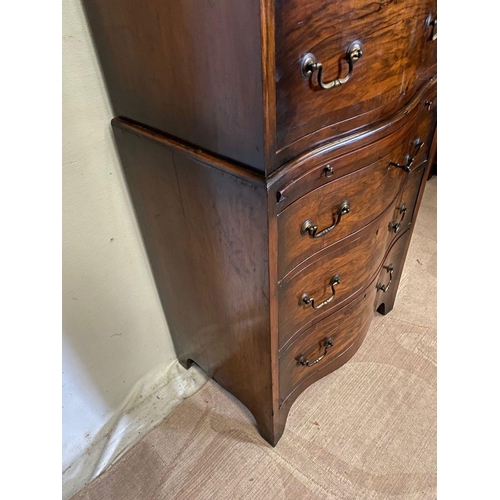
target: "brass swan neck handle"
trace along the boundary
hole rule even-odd
[[[326,90],[337,87],[344,84],[351,79],[353,72],[355,63],[360,59],[363,54],[363,47],[361,42],[358,40],[351,43],[348,48],[346,53],[346,57],[349,67],[348,74],[344,77],[327,82],[323,82],[323,67],[322,63],[317,61],[315,56],[311,53],[306,54],[302,59],[301,64],[301,73],[304,78],[312,78],[313,74],[317,71],[317,80],[320,87]]]

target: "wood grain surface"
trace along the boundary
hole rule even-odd
[[[431,141],[425,141],[425,137],[417,128],[417,124],[425,121],[432,131],[435,127],[436,90],[437,78],[434,77],[423,85],[409,104],[387,119],[374,124],[367,128],[343,138],[336,139],[298,156],[267,178],[269,193],[276,201],[271,212],[277,214],[306,193],[312,190],[382,158],[387,152],[392,150],[399,144],[407,144],[409,152],[411,143],[420,136],[425,143],[415,163],[422,162],[429,150]],[[325,168],[328,164],[335,172],[328,178],[325,174]],[[433,117],[434,122],[428,123],[426,115]],[[425,103],[433,103],[430,107]]]
[[[406,145],[402,145],[378,161],[312,191],[298,200],[278,215],[279,273],[281,278],[307,257],[357,231],[379,216],[395,199],[407,174],[403,170],[389,165],[394,158],[399,157]],[[322,237],[315,238],[301,231],[305,221],[309,220],[321,230],[328,228],[338,221],[337,209],[345,201],[350,202],[350,212],[342,216],[336,227]]]
[[[254,1],[226,0],[209,1],[201,0],[146,0],[139,2],[132,0],[83,0],[106,81],[115,115],[125,117],[164,132],[224,157],[230,158],[259,171],[264,171],[264,120],[260,26],[260,4]]]
[[[279,329],[280,347],[284,346],[305,328],[319,321],[326,315],[333,313],[368,285],[377,272],[395,234],[390,227],[396,203],[395,202],[379,217],[365,228],[346,240],[344,244],[334,245],[332,252],[321,252],[321,257],[304,267],[298,272],[291,273],[279,284]],[[304,292],[315,299],[316,305],[332,295],[330,280],[337,273],[340,277],[340,283],[334,287],[335,293],[334,300],[317,311],[309,305],[304,304],[301,299]]]
[[[430,32],[426,20],[433,9],[431,3],[415,0],[404,2],[394,1],[375,3],[364,0],[351,0],[344,2],[331,2],[327,0],[282,0],[277,2],[276,12],[277,132],[277,150],[283,149],[302,139],[302,148],[318,143],[316,132],[326,128],[330,138],[357,128],[350,121],[359,116],[378,109],[382,112],[376,119],[364,119],[365,125],[383,117],[383,107],[394,101],[413,95],[428,73],[436,43],[430,39]],[[363,45],[363,55],[355,65],[353,75],[345,85],[328,90],[321,89],[313,78],[305,79],[300,72],[300,62],[305,53],[313,53],[318,61],[323,64],[325,82],[347,74],[346,51],[350,43],[359,39]]]
[[[353,301],[342,308],[336,313],[330,315],[307,330],[294,341],[280,356],[280,420],[285,422],[291,406],[297,397],[311,384],[345,364],[356,352],[363,341],[373,319],[375,310],[393,304],[410,239],[410,230],[398,236],[385,258],[384,265],[392,264],[396,270],[394,274],[393,287],[385,294],[376,287],[381,284],[387,284],[387,272],[383,267],[375,280]],[[302,366],[299,361],[301,356],[305,355],[313,360],[324,352],[323,343],[329,337],[333,337],[333,346],[327,353],[324,359],[312,367]]]

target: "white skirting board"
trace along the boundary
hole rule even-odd
[[[186,371],[176,360],[156,368],[148,373],[135,384],[120,406],[95,437],[85,451],[63,469],[63,500],[67,500],[114,463],[144,435],[159,424],[178,404],[201,388],[208,379],[206,375],[195,365]]]

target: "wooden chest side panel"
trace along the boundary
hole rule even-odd
[[[213,167],[179,150],[120,128],[115,120],[114,131],[123,166],[163,306],[179,360],[187,367],[193,360],[210,376],[244,403],[255,416],[261,433],[272,441],[272,404],[269,275],[267,221],[267,198],[265,186]]]
[[[264,148],[263,99],[259,2],[236,0],[207,1],[203,0],[83,0],[116,116],[122,116],[160,130],[222,156],[230,158],[260,171],[264,171]]]

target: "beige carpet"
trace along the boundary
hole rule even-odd
[[[264,442],[255,429],[251,415],[241,404],[212,381],[177,407],[162,424],[147,435],[116,464],[73,498],[81,500],[234,499],[269,500],[336,499],[342,500],[377,499],[419,500],[436,499],[436,176],[428,182],[408,256],[395,307],[386,317],[376,315],[364,344],[350,362],[306,390],[292,407],[284,435],[275,449]]]

